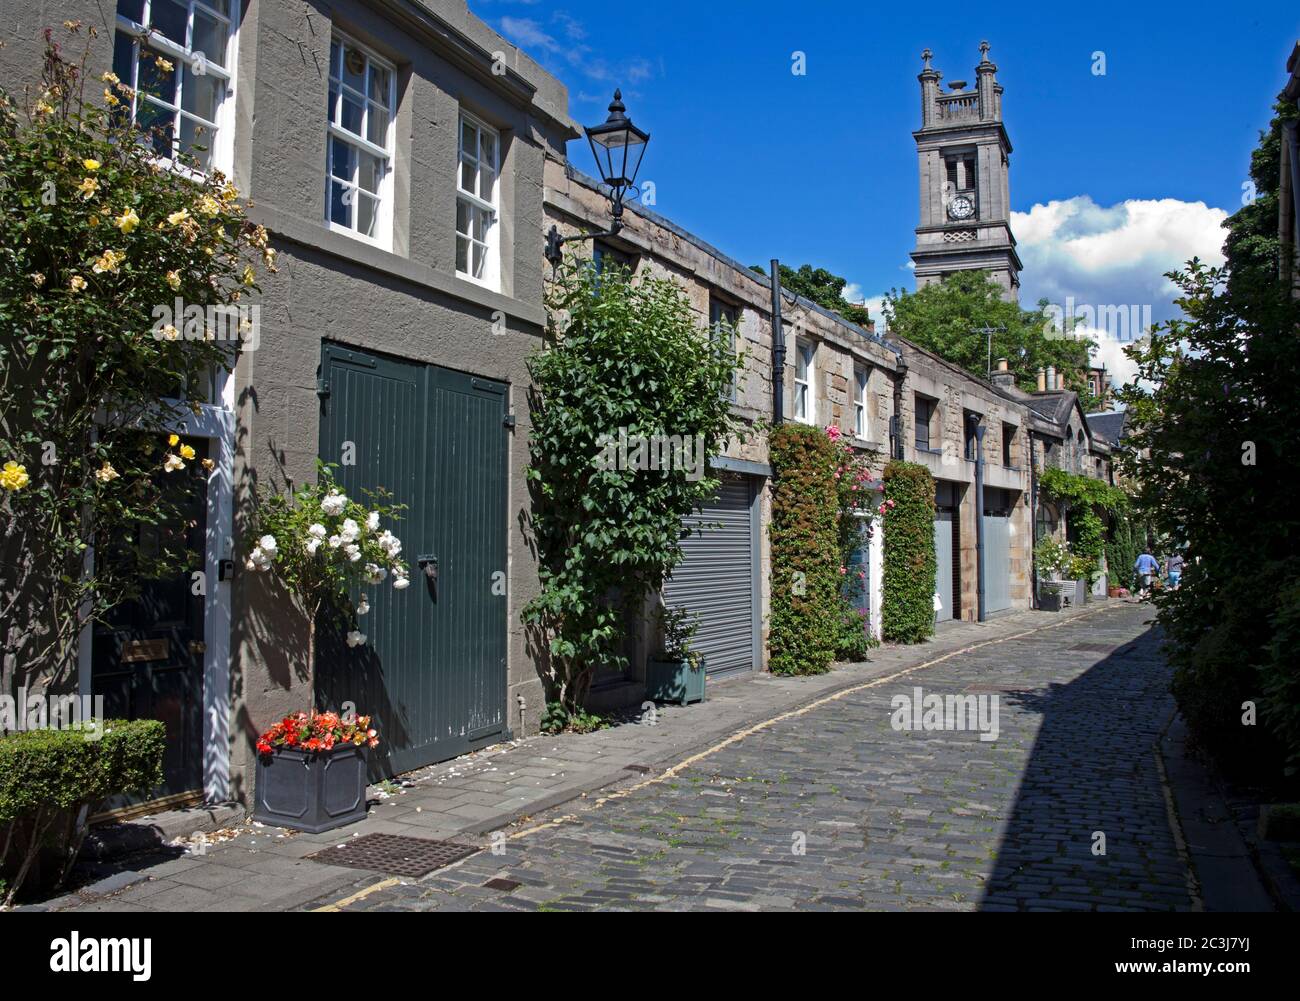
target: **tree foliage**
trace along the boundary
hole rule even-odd
[[[201,400],[213,370],[229,369],[243,329],[215,334],[206,322],[205,307],[229,307],[256,289],[253,263],[259,255],[273,268],[265,231],[246,222],[234,188],[216,171],[199,178],[160,166],[142,134],[113,114],[130,92],[109,73],[100,81],[86,80],[84,64],[66,60],[48,34],[42,85],[27,104],[0,94],[0,328],[0,465],[0,619],[6,626],[3,682],[7,689],[19,673],[30,688],[65,687],[75,682],[80,634],[85,624],[137,593],[141,579],[191,570],[183,508],[186,494],[203,488],[209,466],[177,431]],[[198,320],[160,324],[158,309],[179,300],[197,309]]]
[[[1300,525],[1293,485],[1300,477],[1300,357],[1300,308],[1277,281],[1277,146],[1280,121],[1275,119],[1251,163],[1259,198],[1228,220],[1227,269],[1215,269],[1195,260],[1170,277],[1180,290],[1181,317],[1158,327],[1148,342],[1128,348],[1150,393],[1132,383],[1119,394],[1129,410],[1126,471],[1139,485],[1138,509],[1160,540],[1186,547],[1188,558],[1180,588],[1157,596],[1158,618],[1165,630],[1179,704],[1196,734],[1228,764],[1266,781],[1300,768],[1300,673],[1294,652],[1300,640],[1300,570],[1294,556]]]
[[[1036,389],[1037,369],[1052,366],[1063,375],[1065,387],[1079,394],[1087,411],[1098,403],[1089,392],[1086,375],[1093,342],[1075,333],[1073,318],[1064,318],[1059,324],[1048,310],[1048,300],[1040,300],[1037,310],[1027,310],[1002,298],[1002,288],[985,271],[958,271],[942,282],[925,286],[914,292],[894,289],[883,304],[890,331],[932,352],[982,379],[987,377],[990,361],[1006,358],[1020,388],[1030,392]],[[977,329],[1002,326],[1006,330],[993,332],[990,356],[988,336]]]
[[[850,322],[866,328],[871,321],[868,308],[862,304],[849,302],[843,298],[843,292],[848,284],[848,280],[823,269],[806,263],[795,270],[783,264],[779,266],[782,289],[800,296],[838,314]],[[750,270],[770,277],[770,270],[754,264]]]
[[[530,530],[539,560],[541,591],[524,609],[523,618],[539,635],[549,653],[548,682],[566,714],[579,712],[595,668],[625,665],[621,652],[628,616],[640,614],[645,597],[658,589],[681,559],[682,520],[715,496],[720,482],[706,467],[738,427],[731,415],[728,391],[739,364],[727,341],[700,328],[681,288],[669,280],[646,277],[633,282],[625,269],[610,266],[598,272],[584,261],[569,259],[547,291],[548,344],[528,360],[532,381],[529,482],[533,497]],[[654,470],[634,461],[635,441],[674,437],[699,453],[700,468],[691,472],[679,462]],[[618,462],[602,461],[620,435],[634,444]]]

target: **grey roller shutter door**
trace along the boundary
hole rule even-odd
[[[1010,532],[1010,518],[998,515],[986,515],[983,520],[984,531],[986,607],[987,612],[1000,611],[1011,607],[1010,592],[1010,558],[1009,554]]]
[[[936,590],[942,607],[936,610],[937,621],[943,622],[954,618],[953,589],[953,512],[948,510],[937,510],[934,522],[934,539],[936,558]]]
[[[683,520],[692,531],[682,542],[685,558],[664,586],[665,603],[672,608],[684,608],[699,617],[694,646],[704,657],[708,675],[752,670],[758,655],[756,643],[758,603],[751,479],[733,475],[723,479],[719,496],[699,514]]]

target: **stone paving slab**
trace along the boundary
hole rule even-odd
[[[706,702],[686,707],[670,705],[612,728],[585,735],[537,736],[500,745],[404,776],[402,791],[373,803],[365,821],[317,836],[252,825],[232,841],[202,847],[202,854],[145,855],[121,863],[122,868],[148,877],[119,892],[99,894],[92,887],[44,906],[51,909],[127,907],[177,911],[230,905],[262,910],[294,908],[381,879],[301,859],[310,852],[374,831],[438,838],[471,838],[611,788],[628,787],[644,780],[646,770],[655,771],[697,753],[750,726],[844,689],[986,642],[998,643],[1020,633],[1066,626],[1074,618],[1102,613],[1105,604],[1063,614],[1026,612],[950,629],[920,647],[879,647],[864,664],[838,665],[830,673],[808,679],[753,675],[710,684]],[[817,783],[822,756],[801,743],[809,734],[796,731],[785,745],[768,751],[773,762],[783,762],[803,787]],[[905,791],[916,772],[928,763],[924,750],[913,763],[879,762],[881,778]],[[718,800],[711,798],[709,822],[744,828]],[[679,837],[708,846],[725,845],[727,836],[685,831]],[[584,861],[612,846],[579,843],[568,850]],[[852,718],[826,720],[825,733],[853,734]],[[464,896],[464,884],[456,882],[460,898],[494,902],[501,896],[493,890]],[[631,901],[635,895],[591,885],[590,893],[613,893],[609,900]],[[804,799],[803,810],[826,805],[824,796]],[[852,777],[856,766],[842,761],[839,774]],[[782,895],[782,885],[763,884],[769,894]],[[1097,654],[1066,655],[1069,664]],[[708,906],[723,906],[727,889]],[[845,699],[845,708],[867,704]],[[256,877],[238,875],[255,868]]]

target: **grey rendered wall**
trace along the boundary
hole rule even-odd
[[[328,4],[280,0],[253,5],[242,26],[238,107],[241,126],[235,178],[257,204],[252,216],[266,224],[280,253],[279,272],[264,283],[261,344],[243,357],[237,375],[239,435],[234,481],[243,487],[237,520],[246,516],[249,491],[282,469],[296,481],[314,476],[318,435],[317,367],[323,338],[510,383],[510,406],[518,418],[510,451],[509,625],[507,719],[513,730],[535,731],[543,698],[537,668],[527,652],[518,612],[537,590],[536,568],[519,527],[528,500],[522,472],[527,460],[526,357],[539,346],[542,330],[541,183],[544,148],[562,146],[565,130],[541,107],[502,95],[487,81],[453,65],[410,25],[394,23],[359,1]],[[330,34],[334,24],[388,58],[399,67],[393,254],[327,230],[324,221],[325,109]],[[236,680],[232,788],[245,797],[252,779],[251,738],[282,713],[303,707],[307,698],[288,651],[263,626],[280,615],[263,586],[250,577],[237,577],[234,598]],[[461,106],[502,130],[502,294],[488,291],[454,276],[456,129]],[[537,93],[558,98],[563,115],[563,88],[544,80]],[[510,48],[484,29],[488,52]],[[530,711],[521,718],[515,695],[524,694]],[[512,57],[511,64],[528,70],[529,61]],[[463,4],[431,5],[463,12]],[[290,650],[304,649],[305,633]]]

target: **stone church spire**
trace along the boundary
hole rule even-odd
[[[932,66],[933,52],[927,48],[922,53],[923,68],[919,76],[922,101],[922,127],[913,133],[918,153],[921,201],[916,245],[911,256],[916,268],[917,288],[936,282],[959,270],[985,269],[1004,288],[1004,297],[1012,301],[1018,297],[1020,264],[1010,226],[1009,159],[1012,148],[1002,120],[1003,86],[997,82],[997,67],[989,58],[990,46],[986,40],[980,44],[975,87],[970,91],[965,80],[950,80],[947,94],[940,89],[941,73]]]

